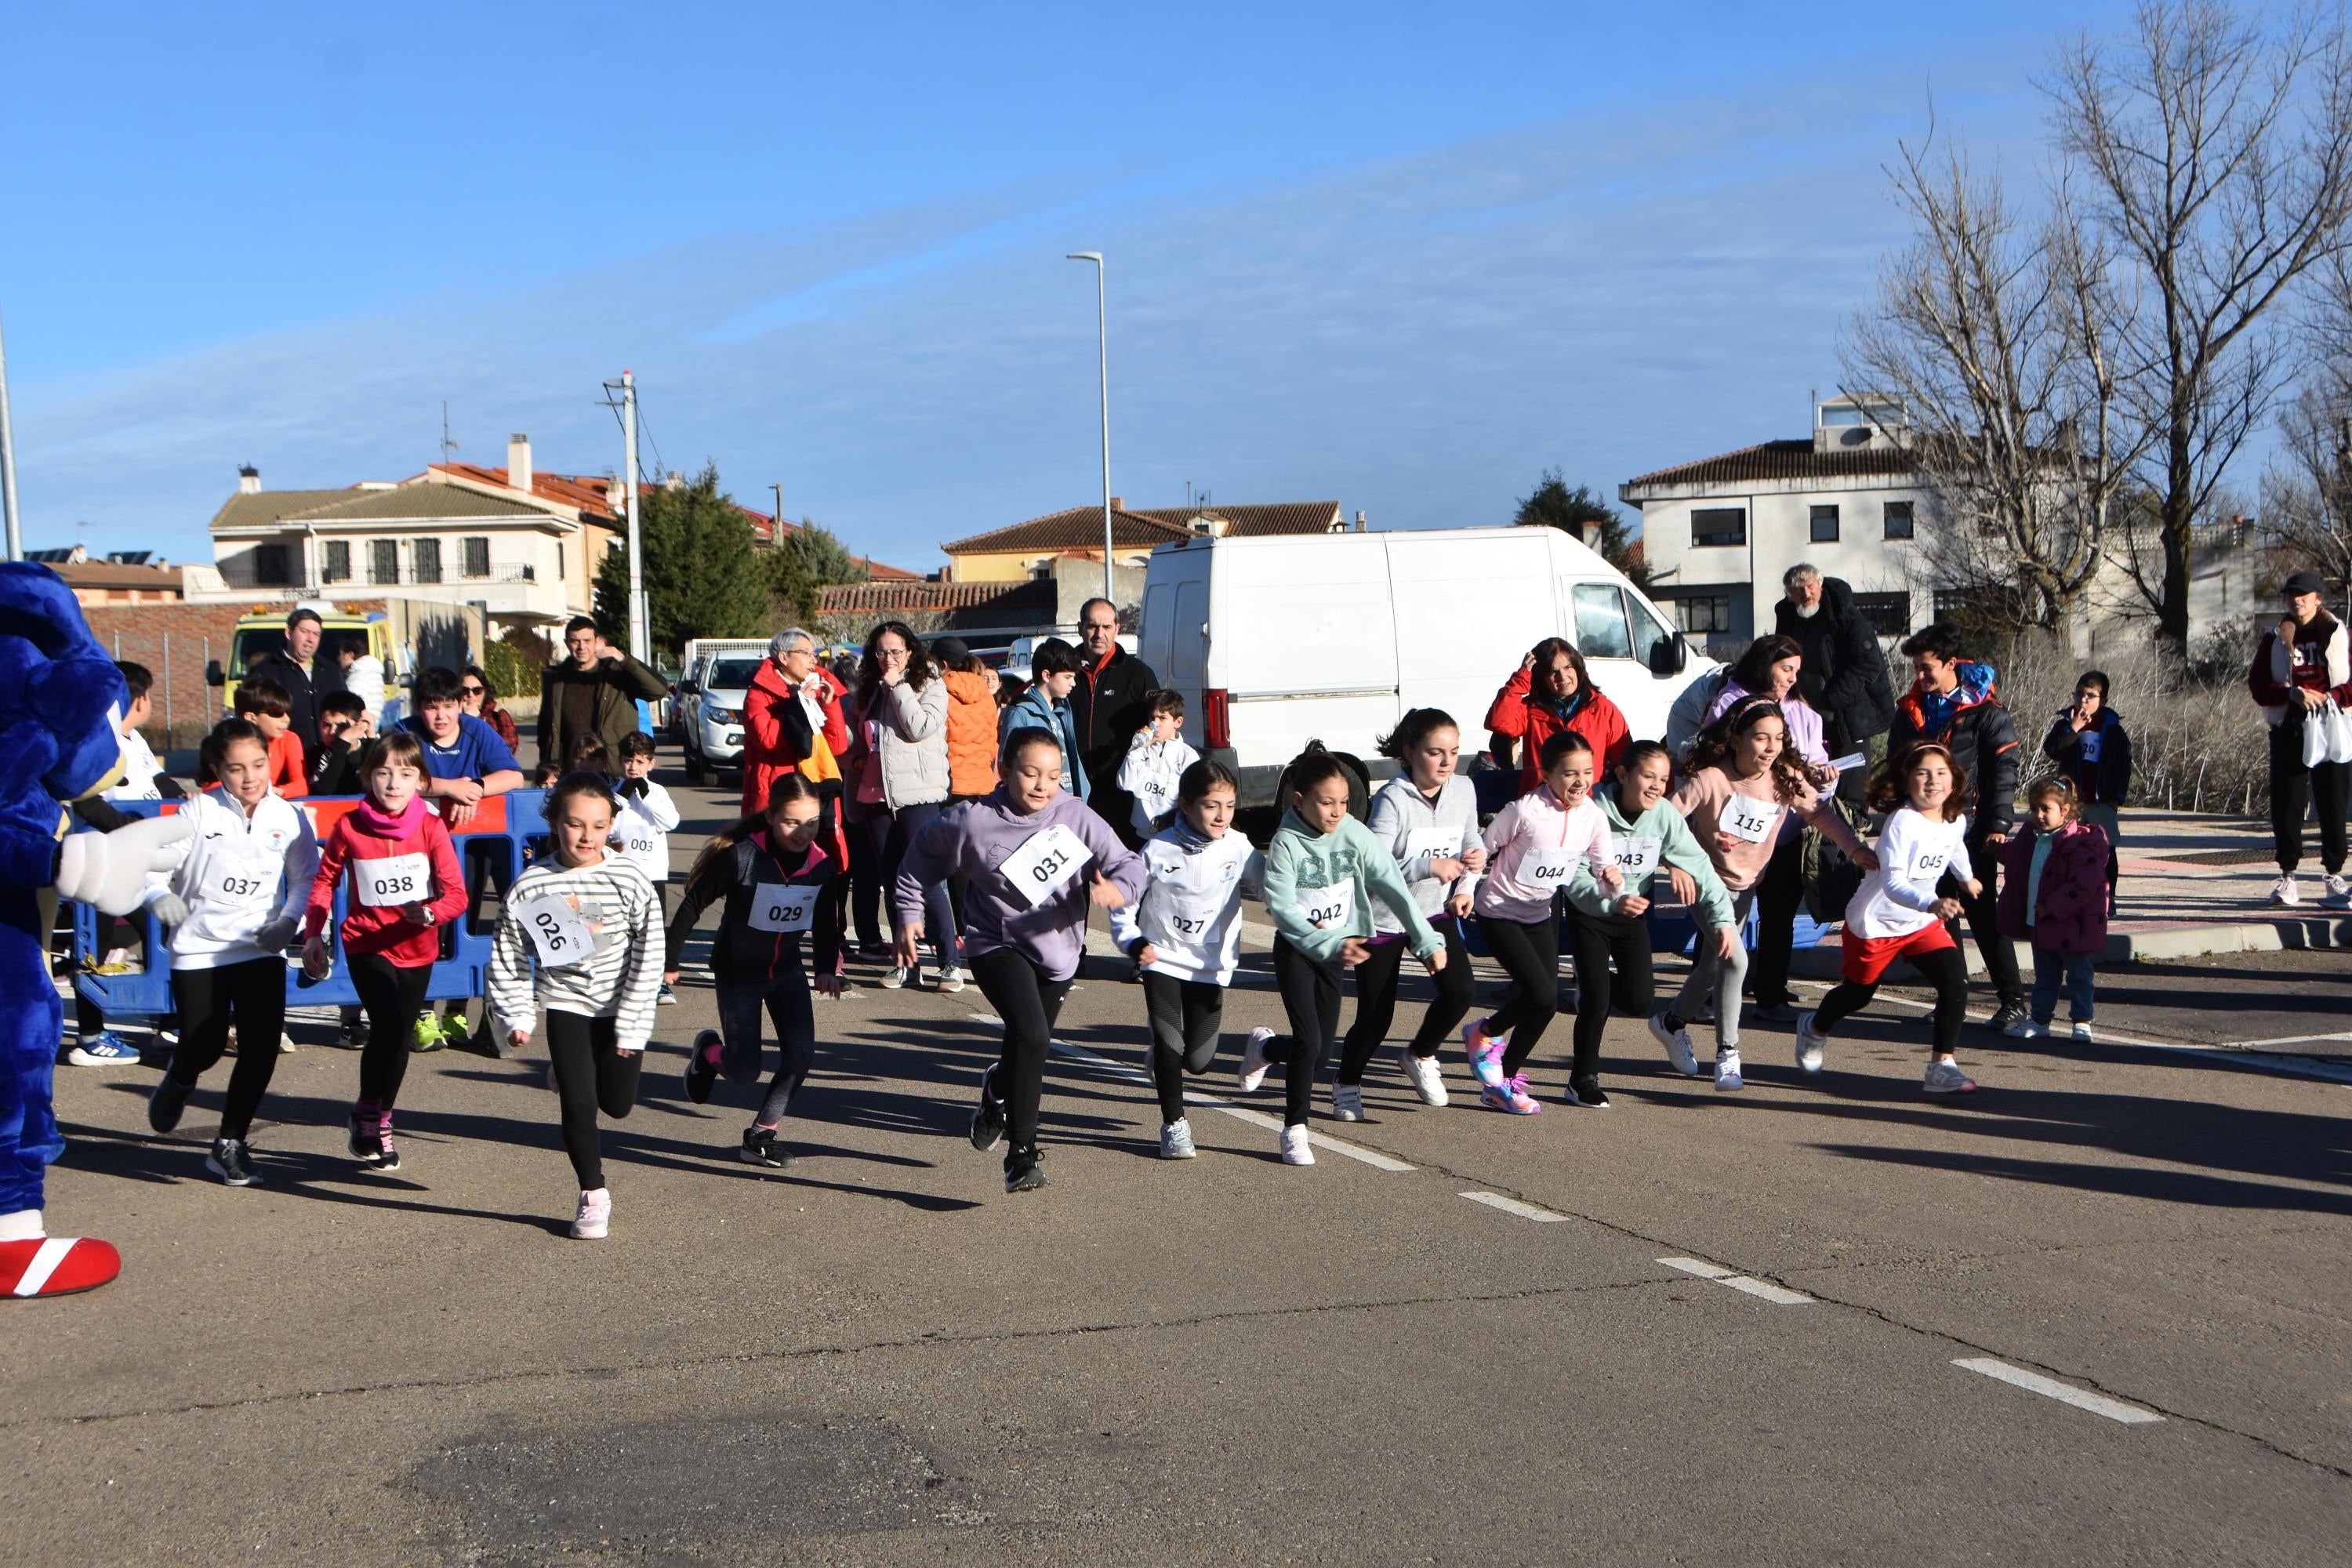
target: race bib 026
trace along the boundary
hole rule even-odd
[[[538,899],[520,908],[517,912],[533,943],[542,968],[560,968],[582,962],[594,953],[595,939],[586,922],[569,900],[556,895]]]

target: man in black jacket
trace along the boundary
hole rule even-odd
[[[1118,785],[1118,774],[1132,737],[1150,722],[1145,698],[1160,685],[1149,665],[1124,651],[1118,643],[1118,613],[1110,601],[1098,597],[1088,600],[1080,611],[1081,679],[1071,700],[1080,755],[1079,763],[1089,779],[1089,805],[1131,848],[1139,843],[1132,825],[1132,797]]]
[[[2012,825],[2021,752],[2012,717],[1996,698],[1996,672],[1990,665],[1963,658],[1958,628],[1939,621],[1902,643],[1902,652],[1912,660],[1916,679],[1897,708],[1889,736],[1889,756],[1897,757],[1915,742],[1928,741],[1947,746],[1968,784],[1970,814],[1965,844],[1982,894],[1973,900],[1949,873],[1938,887],[1943,894],[1958,899],[2000,1001],[1990,1026],[2008,1034],[2015,1031],[2029,1019],[2012,942],[2000,935],[1997,923],[1997,855]]]
[[[320,747],[318,702],[326,696],[347,689],[341,668],[334,660],[321,661],[316,658],[323,630],[318,612],[299,605],[287,616],[284,649],[258,658],[243,678],[273,680],[285,689],[289,703],[289,728],[303,746],[306,775],[317,762]]]
[[[1785,596],[1776,607],[1776,632],[1797,642],[1803,654],[1797,691],[1824,720],[1824,743],[1832,758],[1861,751],[1868,738],[1886,731],[1894,717],[1895,702],[1885,660],[1872,626],[1856,606],[1850,585],[1843,579],[1824,578],[1813,564],[1800,563],[1783,574]],[[1844,769],[1837,792],[1853,805],[1861,805],[1868,768]]]

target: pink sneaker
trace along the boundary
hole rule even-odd
[[[1471,1021],[1464,1026],[1463,1038],[1469,1066],[1477,1080],[1490,1089],[1504,1082],[1499,1060],[1503,1044],[1486,1034],[1486,1018]]]
[[[1528,1094],[1526,1075],[1520,1074],[1486,1086],[1482,1090],[1482,1103],[1488,1107],[1517,1115],[1532,1115],[1540,1113],[1543,1108],[1540,1102]]]
[[[607,1237],[611,1207],[609,1188],[581,1192],[576,1215],[571,1228],[571,1236],[576,1239],[603,1239]]]

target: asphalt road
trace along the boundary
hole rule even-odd
[[[2302,1032],[2231,1017],[2344,1019],[2347,959],[2321,956],[2116,977],[2114,1027],[2195,1012],[2163,1045],[2011,1048],[1973,1029],[1962,1056],[1984,1086],[1969,1101],[1925,1100],[1916,1015],[1887,1005],[1840,1037],[1822,1079],[1800,1082],[1782,1030],[1749,1028],[1743,1094],[1674,1077],[1635,1023],[1610,1026],[1607,1113],[1558,1104],[1567,1021],[1538,1055],[1540,1118],[1480,1111],[1450,1053],[1451,1108],[1423,1109],[1385,1061],[1366,1079],[1370,1123],[1336,1125],[1312,1170],[1276,1162],[1278,1078],[1245,1115],[1197,1108],[1198,1161],[1156,1160],[1157,1110],[1133,1073],[1142,1037],[1139,993],[1105,973],[1073,993],[1046,1100],[1049,1187],[1014,1198],[962,1133],[994,1030],[981,994],[873,989],[818,1007],[823,1057],[789,1132],[801,1163],[772,1175],[731,1158],[752,1091],[726,1086],[697,1108],[677,1089],[682,1043],[712,1017],[708,984],[688,979],[633,1116],[606,1133],[614,1236],[599,1245],[565,1237],[573,1192],[539,1059],[420,1057],[403,1096],[401,1173],[358,1174],[339,1150],[356,1059],[327,1047],[284,1058],[257,1138],[266,1188],[227,1192],[201,1171],[222,1070],[170,1139],[145,1131],[146,1068],[58,1072],[70,1152],[53,1178],[52,1222],[122,1246],[125,1277],[92,1296],[15,1309],[0,1441],[12,1510],[0,1560],[31,1563],[793,1563],[2340,1562],[2352,1509],[2351,1085],[2289,1070],[2307,1058],[2178,1047]],[[1262,953],[1232,994],[1228,1029],[1280,1019]],[[1230,1096],[1229,1058],[1202,1090]]]

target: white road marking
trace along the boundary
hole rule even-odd
[[[1569,1216],[1496,1194],[1482,1191],[1460,1193],[1463,1198],[1538,1223],[1566,1223]]]
[[[1955,1365],[2126,1425],[2158,1424],[2165,1419],[2159,1415],[2122,1402],[2080,1389],[1990,1358],[1955,1359]]]
[[[1657,1258],[1658,1263],[1750,1295],[1776,1305],[1812,1304],[1816,1300],[1806,1294],[1733,1271],[1703,1260],[1688,1258]]]

